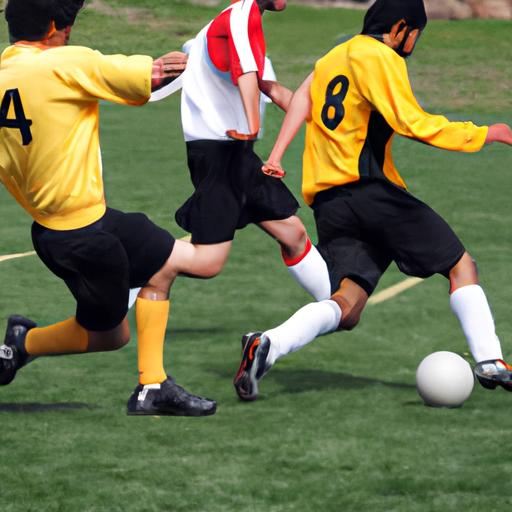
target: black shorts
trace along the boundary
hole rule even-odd
[[[293,195],[281,180],[267,176],[261,172],[262,160],[253,152],[253,142],[233,141],[199,140],[187,143],[188,164],[195,192],[176,213],[176,222],[184,229],[192,234],[192,242],[200,244],[213,244],[233,240],[236,229],[241,229],[250,223],[257,223],[269,220],[283,220],[295,214],[299,206]]]
[[[400,270],[408,275],[424,278],[437,273],[446,274],[460,259],[465,251],[464,246],[449,226],[435,211],[403,189],[385,180],[362,180],[355,183],[330,189],[317,194],[313,205],[318,235],[318,248],[328,265],[333,293],[337,290],[342,279],[349,278],[361,286],[370,295],[374,290],[380,278],[391,262],[395,261]]]
[[[95,223],[79,229],[60,231],[48,229],[34,222],[32,226],[32,238],[34,247],[41,260],[54,274],[63,279],[77,301],[76,316],[78,323],[86,329],[94,331],[103,331],[112,329],[121,323],[128,310],[129,288],[142,286],[162,267],[172,252],[175,240],[168,232],[158,227],[142,213],[125,213],[108,208],[105,215]]]

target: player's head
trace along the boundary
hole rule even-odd
[[[285,9],[287,5],[287,0],[256,0],[259,7],[260,11],[281,11]]]
[[[365,16],[362,34],[370,35],[379,39],[392,48],[403,57],[409,56],[413,50],[421,32],[425,27],[427,23],[427,18],[423,0],[377,0],[368,11]]]
[[[56,31],[62,31],[72,26],[79,11],[85,0],[8,0],[5,10],[5,17],[8,25],[11,42],[23,40],[28,41],[40,41],[48,38]]]
[[[78,13],[83,6],[85,0],[54,0],[54,21],[57,30],[61,30],[74,25]]]

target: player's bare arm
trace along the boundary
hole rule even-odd
[[[152,91],[156,90],[166,85],[182,74],[185,70],[188,57],[185,53],[178,51],[172,51],[154,60],[152,72]]]
[[[238,80],[238,86],[247,119],[249,130],[249,134],[242,134],[233,129],[226,132],[227,135],[232,138],[238,140],[252,140],[256,138],[260,128],[260,114],[259,109],[260,91],[258,83],[257,72],[249,72],[240,76]]]
[[[284,111],[287,112],[291,102],[293,95],[293,91],[292,91],[278,82],[274,80],[259,80],[259,87],[260,91],[270,98],[272,102]]]
[[[290,105],[271,153],[266,163],[262,168],[263,173],[271,176],[281,178],[285,176],[285,172],[281,166],[281,160],[289,145],[296,135],[303,123],[310,118],[312,105],[310,94],[310,90],[313,74],[312,72],[301,85],[294,94],[291,100]]]
[[[498,142],[510,145],[512,145],[512,131],[511,127],[506,124],[501,123],[489,126],[489,128],[485,143],[488,144],[495,142]]]

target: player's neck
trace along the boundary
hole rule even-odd
[[[31,46],[36,47],[43,50],[47,50],[49,49],[67,45],[69,40],[71,30],[70,26],[63,29],[57,30],[53,21],[48,32],[43,39],[35,41],[21,40],[14,43],[15,45],[26,46]]]

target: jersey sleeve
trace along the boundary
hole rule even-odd
[[[135,55],[131,56],[119,55],[104,55],[99,52],[91,50],[86,54],[82,53],[70,65],[66,66],[66,77],[68,81],[73,81],[76,87],[81,89],[87,94],[96,99],[101,99],[127,105],[141,105],[147,102],[151,94],[151,79],[153,59],[149,56]]]
[[[417,102],[411,87],[404,58],[397,55],[394,51],[380,43],[380,47],[373,45],[369,51],[361,51],[351,59],[352,72],[361,95],[381,114],[392,128],[399,134],[443,149],[466,152],[475,152],[480,150],[484,144],[489,128],[485,126],[480,127],[470,122],[452,122],[443,116],[430,114],[424,111]]]
[[[249,72],[257,72],[260,79],[263,77],[265,57],[265,43],[261,15],[256,2],[243,1],[236,5],[231,12],[229,36],[230,70],[232,83],[236,85],[240,76]]]

